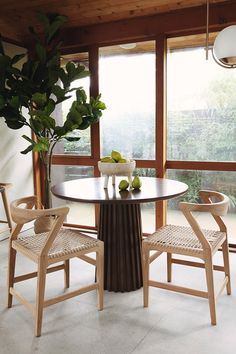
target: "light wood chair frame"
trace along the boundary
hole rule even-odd
[[[229,262],[229,252],[227,236],[227,229],[221,217],[227,213],[229,202],[229,198],[220,192],[203,190],[198,193],[204,204],[197,204],[193,203],[181,202],[179,204],[180,209],[183,213],[195,234],[201,244],[203,250],[202,254],[198,256],[195,254],[191,257],[199,257],[204,262],[195,262],[171,257],[173,253],[183,254],[174,248],[168,247],[167,257],[167,282],[160,282],[149,279],[149,268],[151,263],[163,253],[163,248],[161,251],[159,247],[148,243],[148,237],[143,241],[142,246],[143,285],[143,295],[144,307],[148,307],[149,297],[149,286],[155,287],[205,298],[209,301],[210,314],[211,318],[211,324],[216,326],[216,301],[226,286],[227,294],[231,295],[230,269]],[[170,283],[172,280],[172,263],[195,267],[205,268],[207,288],[207,291],[202,291],[190,288],[175,285]],[[201,212],[209,212],[215,220],[221,232],[225,233],[224,239],[213,249],[204,235],[198,222],[192,214],[194,211]],[[225,273],[224,279],[217,293],[215,293],[214,285],[213,270],[220,271]],[[213,263],[213,255],[221,248],[223,255],[223,266],[215,265]],[[218,199],[218,202],[212,202],[211,197]],[[150,256],[150,251],[156,251],[155,253]]]
[[[63,224],[65,218],[69,211],[69,207],[61,207],[57,208],[32,210],[33,207],[37,205],[37,196],[22,198],[11,203],[11,209],[12,219],[16,224],[10,237],[9,252],[8,281],[8,308],[12,307],[13,296],[29,310],[30,310],[35,318],[35,335],[40,337],[42,327],[43,309],[49,306],[73,297],[93,290],[97,290],[97,306],[99,310],[103,310],[103,300],[104,254],[104,246],[102,241],[97,240],[97,246],[71,254],[58,257],[50,258],[48,256],[50,248]],[[69,259],[77,257],[96,267],[96,279],[94,283],[46,300],[44,299],[45,293],[46,274],[61,270],[64,270],[64,287],[69,289],[70,275]],[[17,239],[24,224],[43,216],[52,216],[55,220],[51,229],[48,233],[45,243],[41,251],[39,256],[33,255],[25,248],[15,242]],[[33,305],[14,288],[14,284],[37,276],[36,304]],[[15,276],[15,271],[16,255],[18,251],[38,264],[36,272]],[[96,259],[92,258],[86,254],[96,252]],[[64,263],[49,267],[48,266],[61,261]],[[25,208],[18,207],[25,203]]]
[[[8,229],[6,230],[10,230],[10,232],[12,231],[12,227],[13,227],[11,215],[10,211],[10,207],[7,194],[7,189],[12,187],[12,184],[10,183],[0,183],[0,187],[4,188],[1,190],[2,200],[6,217],[6,220],[0,220],[0,223],[8,224]],[[0,231],[2,232],[6,231],[5,229],[3,230]]]

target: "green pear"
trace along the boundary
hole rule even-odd
[[[121,191],[124,190],[126,190],[129,186],[129,182],[126,180],[121,180],[119,184],[119,186],[118,186]]]
[[[117,151],[113,150],[112,149],[111,158],[113,159],[117,162],[121,159],[122,159],[121,153]]]
[[[109,156],[105,156],[107,157],[103,157],[101,160],[101,162],[110,163],[115,163],[116,161]]]
[[[132,182],[132,188],[136,189],[140,189],[140,188],[142,184],[141,180],[140,180],[139,176],[135,176]]]
[[[122,158],[118,160],[118,163],[127,163],[128,162],[126,158]]]

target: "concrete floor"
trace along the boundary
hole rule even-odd
[[[207,300],[154,288],[150,289],[150,305],[148,309],[142,307],[142,289],[128,293],[113,293],[105,292],[105,306],[103,311],[99,312],[96,308],[96,295],[94,291],[49,307],[45,309],[42,335],[39,339],[34,337],[34,324],[31,314],[22,305],[15,302],[13,308],[6,310],[6,284],[8,240],[0,241],[0,354],[63,354],[67,353],[74,354],[162,354],[166,353],[183,354],[212,354],[230,354],[235,353],[236,313],[236,254],[230,254],[232,283],[232,296],[227,296],[224,292],[219,298],[217,306],[218,326],[211,326]],[[198,287],[205,290],[204,270],[174,265],[174,280],[182,285]],[[92,267],[77,259],[72,262],[71,287],[75,287],[78,280],[81,284],[94,280],[94,272]],[[48,275],[46,297],[63,292],[63,272]],[[151,274],[161,280],[165,280],[165,256],[153,263]],[[27,298],[33,301],[35,289],[35,280],[30,280],[17,286]],[[18,256],[18,273],[34,269],[33,264]],[[215,277],[216,287],[222,278],[222,274],[217,272]],[[222,254],[218,253],[215,257],[216,263],[220,264]]]

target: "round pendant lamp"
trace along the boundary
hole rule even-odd
[[[225,68],[236,68],[236,25],[232,25],[227,27],[220,32],[218,34],[216,38],[212,49],[212,53],[213,57],[217,64],[218,64]],[[207,9],[206,24],[206,59],[208,59],[209,41],[209,6],[210,0],[206,0]]]
[[[227,27],[220,32],[217,36],[214,43],[213,50],[213,56],[217,63],[227,68],[236,68],[236,25],[232,25],[232,26]]]

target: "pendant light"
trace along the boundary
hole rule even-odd
[[[212,53],[213,57],[217,64],[218,64],[225,68],[236,68],[236,24],[231,26],[227,27],[220,32],[218,34],[216,38],[213,46]],[[207,8],[206,43],[206,59],[208,59],[209,37],[209,0],[207,0]]]
[[[214,43],[213,50],[213,56],[217,63],[227,68],[236,68],[236,25],[232,25],[232,26],[227,27],[220,32],[217,36]]]

